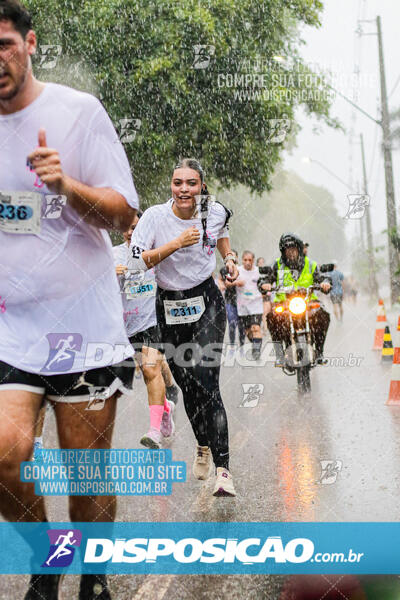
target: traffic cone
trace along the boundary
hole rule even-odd
[[[397,330],[400,331],[400,315],[398,318]]]
[[[383,361],[388,361],[393,362],[394,350],[391,336],[389,326],[386,326],[385,329],[383,340],[382,352],[381,359]]]
[[[386,405],[396,405],[400,406],[400,347],[396,347],[394,350],[393,363],[391,373],[391,379],[390,383],[389,396]]]
[[[379,299],[379,304],[377,313],[376,324],[375,337],[374,339],[373,350],[382,350],[383,344],[383,340],[385,331],[385,327],[387,326],[386,316],[383,301]]]

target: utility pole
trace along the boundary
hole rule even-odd
[[[376,19],[377,26],[379,57],[381,92],[382,125],[383,135],[383,145],[385,176],[388,238],[389,258],[389,266],[391,297],[392,304],[398,301],[400,293],[400,284],[399,275],[395,273],[399,271],[399,260],[398,253],[390,238],[392,234],[397,234],[397,224],[395,204],[393,172],[389,115],[384,62],[381,23],[381,19],[378,15]]]
[[[369,268],[369,276],[370,290],[371,294],[377,297],[378,295],[378,286],[376,276],[376,271],[374,251],[372,229],[371,225],[370,206],[367,206],[365,212],[366,216],[367,248]],[[363,174],[363,187],[365,196],[368,196],[368,188],[364,148],[363,135],[361,132],[360,137],[361,151]]]

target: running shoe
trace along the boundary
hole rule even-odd
[[[172,402],[176,405],[178,401],[178,397],[179,391],[178,387],[175,385],[171,385],[173,386],[166,387],[166,392],[167,400]]]
[[[151,449],[161,449],[161,432],[156,429],[151,427],[146,435],[141,438],[140,443],[144,446]]]
[[[79,595],[79,600],[112,600],[108,587],[107,580],[106,576],[101,574],[97,575],[92,575],[86,574],[81,576]]]
[[[32,574],[30,579],[29,588],[23,600],[58,600],[58,592],[61,575],[57,574],[48,574],[42,575],[36,574]]]
[[[215,496],[236,496],[236,492],[234,488],[232,475],[230,473],[227,469],[218,466],[217,471],[217,475],[214,489],[213,494]]]
[[[175,430],[175,426],[173,418],[173,414],[175,407],[174,401],[167,400],[168,406],[169,404],[170,412],[164,411],[160,427],[160,431],[163,437],[167,438],[173,435]]]
[[[208,446],[203,447],[197,446],[195,459],[193,465],[193,474],[196,479],[202,480],[206,480],[211,475],[213,468],[213,460],[211,451]]]

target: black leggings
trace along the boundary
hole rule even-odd
[[[162,343],[165,344],[166,356],[173,375],[183,394],[185,409],[193,429],[198,445],[210,447],[216,467],[229,468],[229,447],[227,418],[219,387],[219,381],[222,347],[226,323],[226,314],[224,300],[213,279],[209,279],[192,289],[183,291],[169,291],[158,288],[156,301],[157,319],[160,327]],[[205,311],[199,320],[195,323],[166,325],[163,300],[179,300],[203,295],[205,306]],[[168,345],[174,346],[174,351],[170,353]],[[182,344],[188,344],[187,349],[182,348]],[[195,343],[195,349],[188,346]]]

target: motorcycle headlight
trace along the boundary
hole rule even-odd
[[[291,313],[296,315],[300,315],[306,311],[306,303],[304,299],[300,297],[295,297],[290,300],[289,305],[289,309]]]

